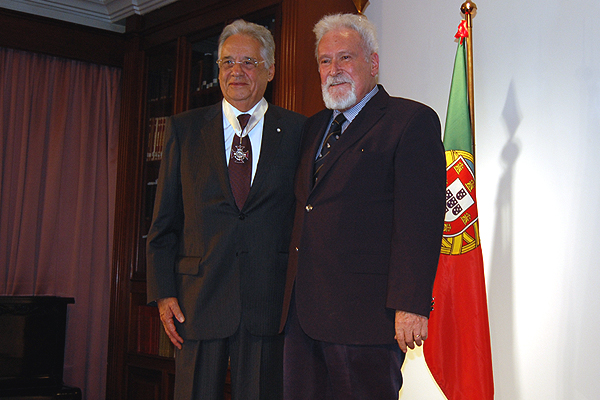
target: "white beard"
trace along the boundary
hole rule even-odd
[[[355,83],[350,77],[334,77],[328,76],[326,83],[322,85],[322,95],[326,108],[334,110],[345,110],[350,108],[356,104],[357,100]],[[350,89],[341,94],[333,95],[329,92],[329,88],[339,83],[348,83],[351,85]]]

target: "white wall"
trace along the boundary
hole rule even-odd
[[[597,250],[600,234],[600,63],[600,2],[596,0],[569,2],[562,0],[478,0],[478,12],[473,21],[478,201],[488,294],[496,393],[496,400],[600,399],[600,377],[597,366],[600,358],[600,258]],[[453,37],[460,19],[461,0],[372,0],[365,13],[377,27],[380,37],[380,80],[390,94],[416,99],[432,106],[444,122],[456,44]],[[400,400],[444,399],[426,369],[421,350],[409,354],[405,367],[405,385]],[[469,352],[469,338],[465,336],[464,350]]]

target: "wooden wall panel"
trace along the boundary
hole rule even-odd
[[[317,7],[313,0],[282,0],[282,25],[280,59],[278,71],[280,81],[276,93],[276,102],[280,105],[308,116],[312,115],[324,108],[320,87],[317,65],[314,49],[315,41],[312,30],[315,24],[322,16],[333,13],[346,12],[357,12],[352,0],[319,0]]]
[[[51,19],[0,8],[0,46],[89,62],[99,64],[119,67],[123,67],[124,43],[124,35],[119,33]]]

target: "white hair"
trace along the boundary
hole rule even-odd
[[[259,42],[261,46],[260,52],[263,59],[264,59],[266,68],[269,68],[275,64],[275,43],[271,32],[263,26],[240,19],[239,19],[225,27],[219,38],[218,45],[218,54],[220,59],[222,47],[227,38],[236,34],[245,35],[251,37]]]
[[[374,25],[363,15],[349,14],[331,14],[323,17],[314,27],[313,31],[316,36],[315,54],[318,60],[318,47],[321,40],[324,35],[331,31],[343,29],[350,29],[356,31],[361,37],[366,56],[378,52],[378,45],[376,29]]]

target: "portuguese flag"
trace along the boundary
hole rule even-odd
[[[429,321],[428,338],[423,346],[426,363],[434,378],[448,400],[492,400],[494,393],[487,301],[482,254],[480,243],[476,196],[475,173],[467,85],[465,41],[461,39],[457,50],[451,87],[443,142],[446,152],[447,177],[446,212],[441,253],[433,294],[435,303]],[[464,31],[464,20],[459,27],[459,32]]]

